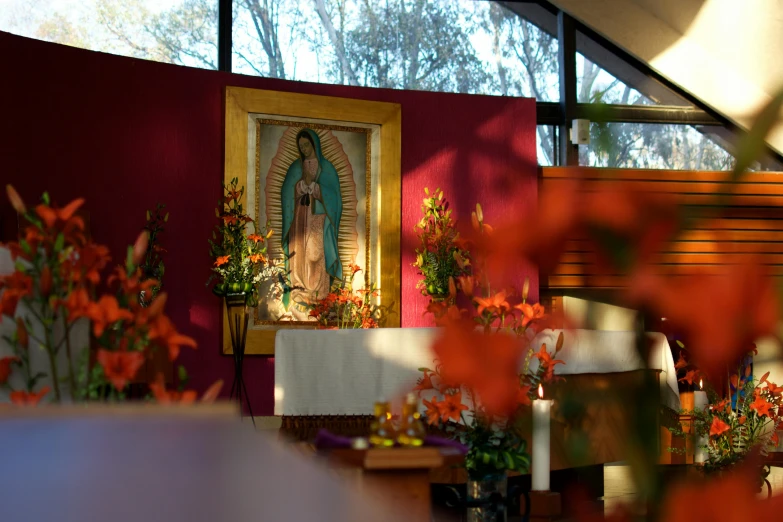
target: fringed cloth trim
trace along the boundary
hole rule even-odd
[[[282,416],[282,423],[279,434],[281,439],[293,442],[310,442],[314,440],[319,430],[325,429],[336,435],[348,437],[367,437],[370,432],[370,427],[373,419],[373,415],[318,415],[316,416]]]

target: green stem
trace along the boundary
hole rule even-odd
[[[69,388],[72,402],[76,400],[76,382],[72,358],[72,353],[70,339],[70,328],[64,313],[61,316],[63,320],[64,331],[66,350],[66,354],[68,361],[68,366]]]
[[[57,370],[56,357],[53,346],[52,331],[44,325],[46,341],[45,348],[47,352],[50,364],[53,385],[56,401],[61,403],[61,395],[59,385],[59,378]]]

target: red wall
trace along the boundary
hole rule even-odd
[[[0,169],[3,184],[12,183],[27,202],[34,202],[45,189],[61,205],[76,197],[86,197],[93,239],[108,246],[118,262],[144,225],[144,211],[159,201],[166,203],[171,216],[164,239],[167,252],[165,285],[170,297],[166,309],[180,330],[198,340],[198,351],[185,350],[179,361],[188,368],[194,387],[203,389],[219,377],[231,382],[232,360],[220,354],[220,301],[205,287],[210,265],[206,240],[215,225],[214,207],[220,195],[224,156],[224,89],[227,85],[394,102],[402,105],[402,292],[402,325],[423,327],[426,301],[415,289],[416,273],[412,267],[415,239],[412,228],[419,219],[424,186],[444,188],[457,216],[465,222],[476,202],[482,202],[486,221],[494,224],[537,203],[534,100],[336,86],[250,77],[138,60],[36,41],[0,32],[0,53],[3,80],[0,84]],[[273,414],[273,358],[249,357],[246,361],[246,379],[255,414]],[[4,196],[0,213],[3,241],[15,237],[16,219]],[[537,295],[538,273],[525,268],[520,274],[531,276],[531,290]]]

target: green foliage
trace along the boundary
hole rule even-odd
[[[465,461],[465,466],[470,476],[476,478],[481,478],[498,472],[513,471],[527,474],[530,464],[530,457],[527,451],[527,443],[513,428],[503,431],[491,428],[481,417],[476,417],[470,429],[458,429],[452,426],[447,427],[447,431],[453,431],[456,439],[469,448]]]
[[[417,282],[417,286],[425,296],[442,298],[449,294],[449,278],[455,279],[460,276],[469,274],[469,252],[458,247],[457,243],[459,235],[455,228],[452,218],[452,213],[442,191],[437,188],[431,197],[427,188],[425,190],[426,197],[423,202],[422,207],[423,217],[415,227],[420,243],[416,251],[416,260],[413,264],[424,278]]]

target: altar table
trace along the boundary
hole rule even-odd
[[[413,388],[421,374],[418,368],[433,367],[432,344],[438,332],[437,328],[391,328],[387,329],[325,330],[279,330],[276,335],[275,378],[275,416],[351,416],[372,414],[374,402],[380,398],[390,399],[400,397]],[[679,395],[673,358],[666,337],[660,333],[647,333],[653,345],[646,365],[635,349],[634,332],[572,330],[564,331],[564,345],[557,357],[567,363],[555,366],[555,375],[598,374],[621,373],[647,369],[660,371],[661,402],[673,410],[679,410]],[[545,330],[536,336],[531,345],[537,350],[545,342],[550,352],[554,352],[555,343],[561,330]],[[534,358],[530,367],[535,368],[538,361]]]

